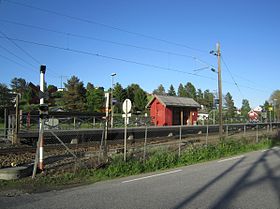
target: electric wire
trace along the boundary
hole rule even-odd
[[[21,47],[11,39],[9,39],[7,35],[2,31],[0,29],[0,33],[9,41],[19,49],[25,54],[29,57],[35,62],[39,64],[42,64],[36,59],[28,52]]]
[[[177,46],[186,48],[192,50],[201,52],[206,53],[208,53],[208,51],[192,47],[188,46],[188,45],[171,41],[153,36],[137,32],[130,31],[119,27],[113,26],[95,21],[83,18],[65,14],[55,11],[47,9],[45,9],[37,7],[27,4],[10,0],[5,0],[6,2],[24,7],[36,10],[55,15],[71,19],[78,21],[96,25],[100,26],[114,30],[122,32],[133,35],[142,37],[147,38],[165,43]]]
[[[87,55],[104,58],[107,59],[129,63],[152,68],[160,70],[162,70],[174,72],[188,74],[194,76],[216,81],[218,79],[216,79],[212,77],[201,75],[195,73],[184,71],[178,69],[160,66],[152,64],[144,63],[136,61],[129,60],[121,58],[114,57],[100,54],[86,51],[68,48],[42,43],[31,41],[14,38],[8,37],[10,39],[21,42],[44,47],[56,49],[75,53]],[[257,91],[268,92],[264,90],[248,86],[244,85],[240,85],[238,86]],[[226,83],[233,85],[237,85],[236,84],[229,81],[224,80],[223,82]],[[204,67],[196,69],[194,70],[201,70],[209,68],[209,66],[205,67]],[[4,38],[5,37],[0,37],[0,38]]]
[[[36,66],[25,60],[14,53],[9,50],[3,46],[0,45],[0,48],[4,49],[5,51],[19,59],[26,64],[31,66],[33,67],[35,67],[31,69],[37,68],[36,67]]]
[[[30,44],[35,45],[51,48],[72,52],[80,54],[88,55],[108,59],[134,64],[152,68],[175,72],[180,73],[188,74],[193,76],[200,77],[212,80],[217,80],[211,77],[200,75],[194,73],[181,70],[173,68],[165,67],[152,64],[144,63],[127,59],[114,57],[100,54],[87,51],[80,50],[76,49],[67,48],[55,45],[48,44],[31,41],[20,39],[8,37],[6,37],[14,41],[16,41]],[[198,68],[201,69],[206,69],[211,67],[207,66],[206,67]],[[2,37],[0,37],[0,38],[4,38]]]
[[[76,53],[81,54],[109,59],[128,63],[153,68],[155,69],[168,71],[180,73],[187,74],[198,77],[205,78],[211,80],[217,81],[217,79],[212,77],[201,75],[199,75],[195,73],[185,71],[173,68],[165,67],[152,64],[144,63],[136,61],[120,58],[109,56],[91,52],[75,49],[68,48],[42,43],[31,41],[7,37],[10,39],[17,41],[34,45],[41,46],[49,48]],[[238,85],[240,86],[249,89],[257,91],[267,92],[265,90],[243,85]],[[224,80],[223,82],[229,84],[234,85],[236,84],[229,81]],[[205,67],[203,67],[196,70],[201,70],[209,68],[209,66]],[[4,38],[5,37],[0,37],[0,38]]]
[[[90,36],[83,35],[74,33],[66,32],[61,31],[48,28],[44,27],[38,26],[22,23],[17,22],[8,20],[0,19],[1,22],[17,25],[25,27],[54,33],[60,34],[65,36],[69,36],[79,38],[103,42],[120,46],[129,47],[143,50],[155,52],[163,54],[172,55],[182,57],[191,58],[205,65],[209,66],[214,67],[214,66],[203,60],[197,57],[190,55],[174,52],[157,49],[153,48],[145,47],[140,46],[131,44],[117,42],[115,41],[107,40]]]
[[[3,56],[5,55],[0,54],[0,58],[1,56],[2,58],[7,60],[23,68],[23,69],[27,69],[25,68],[27,67],[22,64],[14,60],[9,58],[10,57]]]
[[[25,54],[29,57],[35,62],[40,65],[41,65],[41,62],[39,61],[27,51],[17,44],[14,40],[9,38],[4,32],[0,30],[0,34],[2,34],[4,38],[11,42],[14,45],[19,49]],[[57,77],[57,75],[54,71],[49,68],[47,69],[52,73],[48,74],[54,77]],[[36,66],[30,63],[29,65],[34,66],[32,67]],[[13,53],[13,55],[18,57],[18,56]],[[19,59],[23,60],[22,58]],[[10,51],[9,53],[11,53]],[[24,62],[26,62],[25,60]]]
[[[233,76],[228,66],[225,62],[223,56],[221,56],[221,59],[223,63],[230,75],[230,76],[238,90],[242,97],[244,98],[244,96],[239,87],[239,86]]]

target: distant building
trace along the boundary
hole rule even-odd
[[[150,116],[152,117],[152,121],[156,126],[160,126],[183,125],[192,125],[196,124],[197,120],[198,110],[200,108],[200,104],[197,103],[194,99],[190,98],[182,97],[157,95],[153,95],[152,99],[150,101],[147,105],[146,107],[150,109]]]
[[[203,121],[208,120],[209,116],[209,113],[208,113],[204,111],[199,111],[198,114],[198,120]]]
[[[58,88],[57,90],[58,92],[62,92],[65,91],[65,88]]]

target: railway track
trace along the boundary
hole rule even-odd
[[[94,142],[100,142],[103,133],[103,129],[73,129],[71,130],[51,130],[65,143],[70,143],[72,139],[78,139],[79,143]],[[147,127],[147,137],[149,138],[164,137],[172,135],[173,136],[178,136],[179,134],[180,126],[167,126],[163,127]],[[232,124],[224,125],[224,132],[243,131],[245,126],[245,131],[253,129],[258,125],[258,127],[263,129],[271,125],[275,128],[280,126],[280,123],[259,123],[257,124]],[[209,133],[218,133],[219,128],[218,125],[209,125],[208,128],[205,126],[182,126],[181,131],[182,135],[203,134],[207,133],[207,128]],[[132,137],[135,140],[143,139],[145,135],[145,131],[146,127],[135,127],[133,128],[128,128],[128,136]],[[108,130],[108,140],[114,141],[115,140],[122,140],[124,137],[124,128],[113,128]],[[34,143],[38,138],[38,131],[20,131],[19,138],[23,139],[30,143]],[[46,144],[55,144],[58,142],[49,131],[45,131],[44,136]]]

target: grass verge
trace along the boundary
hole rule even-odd
[[[229,139],[220,141],[218,144],[205,146],[206,145],[189,146],[182,152],[180,158],[177,153],[171,152],[165,149],[156,149],[150,152],[145,162],[141,159],[135,156],[131,156],[127,162],[123,162],[123,155],[118,155],[114,156],[109,164],[105,168],[97,169],[82,169],[74,173],[66,173],[50,176],[38,175],[35,179],[31,179],[30,177],[22,179],[8,181],[0,180],[0,191],[2,191],[14,189],[26,192],[37,192],[63,188],[92,183],[104,180],[133,175],[137,174],[178,167],[222,158],[257,150],[263,149],[267,149],[280,144],[280,140],[275,139],[262,138],[259,143],[251,143],[245,139],[239,140],[235,140]]]

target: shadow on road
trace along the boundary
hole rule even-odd
[[[230,167],[223,172],[212,180],[198,190],[187,198],[182,202],[175,206],[173,209],[177,209],[186,208],[187,205],[193,200],[197,197],[208,188],[214,184],[229,173],[229,172],[233,171],[236,166],[242,162],[245,158],[242,158],[239,160]]]
[[[268,161],[267,163],[266,157],[271,154],[275,155],[280,158],[279,150],[275,150],[271,149],[273,150],[268,150],[261,155],[245,172],[241,177],[237,179],[233,185],[229,187],[229,189],[218,199],[208,208],[229,208],[233,200],[241,193],[251,187],[258,185],[263,182],[266,181],[270,182],[271,187],[275,192],[278,196],[278,205],[280,205],[280,177],[275,174],[280,168],[280,164],[273,168],[270,167]],[[241,158],[240,160],[235,163],[229,168],[209,182],[205,185],[200,188],[181,202],[173,207],[173,209],[189,208],[191,202],[207,189],[227,175],[229,172],[233,172],[237,165],[241,163],[245,158]],[[265,174],[253,181],[249,179],[252,175],[258,166],[263,166]]]

